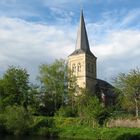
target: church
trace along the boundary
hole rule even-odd
[[[74,52],[69,55],[68,58],[68,66],[74,75],[75,75],[77,80],[77,84],[79,87],[88,89],[90,93],[99,97],[104,103],[106,105],[114,104],[114,101],[115,95],[113,92],[113,86],[107,82],[100,79],[97,79],[97,57],[91,52],[88,39],[85,22],[84,19],[83,11],[81,11],[80,22],[77,35],[76,46]]]

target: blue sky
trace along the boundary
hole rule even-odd
[[[97,58],[98,79],[99,78],[109,81],[120,72],[127,72],[131,69],[133,69],[140,66],[140,1],[138,0],[0,0],[0,69],[0,75],[11,65],[21,66],[27,69],[31,75],[31,81],[34,81],[36,76],[38,72],[38,66],[45,63],[52,63],[55,59],[64,58],[66,59],[69,54],[75,49],[75,45],[81,7],[83,8],[88,34],[91,49]]]

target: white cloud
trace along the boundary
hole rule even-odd
[[[113,32],[106,37],[106,43],[103,43],[96,45],[92,48],[92,52],[97,56],[98,64],[98,74],[100,78],[104,78],[106,80],[111,80],[111,78],[115,76],[119,73],[122,72],[126,72],[130,70],[130,69],[134,69],[138,66],[140,67],[140,44],[140,31],[126,30],[122,31],[119,31]]]
[[[0,40],[0,66],[1,68],[0,73],[6,70],[9,65],[19,65],[28,69],[28,70],[32,75],[31,79],[35,79],[35,76],[37,73],[38,66],[43,63],[48,63],[52,62],[56,58],[67,58],[68,55],[74,51],[77,31],[76,25],[72,25],[68,24],[64,25],[49,25],[30,22],[25,21],[18,18],[14,18],[0,17],[0,35],[1,33]],[[120,25],[126,26],[131,22],[132,22],[138,18],[138,14],[137,14],[128,20],[130,14],[126,15],[128,16],[123,17],[121,21],[118,22],[118,20],[114,18],[106,17],[106,19],[95,23],[87,23],[88,30],[89,36],[89,41],[91,45],[91,49],[93,53],[97,56],[98,73],[98,77],[102,79],[109,80],[113,76],[121,72],[125,72],[140,65],[139,57],[140,55],[140,29],[133,29],[129,28],[123,29]],[[53,11],[56,13],[63,14],[63,10],[58,9],[53,7]],[[65,13],[66,20],[69,20],[67,14],[71,13]],[[135,14],[133,12],[131,15]]]
[[[125,15],[122,16],[118,19],[119,14],[117,17],[112,15],[110,12],[105,13],[102,20],[96,23],[89,23],[87,24],[87,28],[89,33],[89,37],[90,43],[92,47],[91,46],[92,53],[93,51],[96,57],[97,55],[98,65],[98,76],[106,80],[109,80],[116,75],[121,72],[127,72],[131,69],[135,69],[138,65],[140,68],[140,63],[139,59],[140,53],[140,31],[138,27],[140,26],[139,22],[139,17],[140,9],[136,9],[131,11]]]
[[[135,23],[136,24],[135,27],[137,25],[137,21],[140,20],[140,9],[135,9],[127,13],[126,17],[124,18],[120,25],[123,26],[128,25],[133,23],[134,24]]]
[[[1,69],[5,70],[10,65],[20,65],[20,66],[28,68],[29,72],[32,73],[37,72],[38,65],[42,64],[43,63],[49,62],[55,59],[56,58],[65,58],[69,54],[72,52],[73,40],[73,33],[72,33],[67,30],[65,30],[65,27],[50,26],[32,23],[23,21],[23,20],[18,19],[14,19],[3,17],[4,18],[0,18],[0,22],[2,23],[0,26],[0,35],[1,33],[0,40],[0,63]],[[32,75],[32,77],[34,76],[36,75]]]
[[[102,44],[102,43],[99,45],[95,46],[95,48],[97,55],[103,57],[105,59],[106,57],[110,57],[121,56],[121,55],[125,56],[127,54],[133,55],[133,54],[135,55],[136,53],[140,53],[140,31],[126,30],[122,31],[117,31],[110,34],[106,37],[106,41],[107,43]]]
[[[49,7],[50,11],[51,9],[51,14],[54,18],[55,16],[55,20],[58,21],[59,24],[67,24],[71,23],[72,19],[72,16],[75,14],[71,11],[68,11],[61,8],[53,7]]]

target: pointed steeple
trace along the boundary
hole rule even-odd
[[[84,19],[83,10],[81,10],[80,22],[77,35],[76,47],[75,50],[71,55],[75,55],[79,54],[84,53],[91,55],[95,57],[90,50],[88,38],[86,28]]]
[[[81,10],[81,14],[79,27],[77,36],[76,49],[76,50],[80,50],[78,49],[85,51],[83,52],[87,52],[90,51],[89,44],[88,40],[87,33],[85,25],[84,17],[83,12],[83,10]]]

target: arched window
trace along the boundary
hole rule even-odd
[[[77,70],[79,72],[81,72],[81,65],[82,64],[78,63]]]
[[[74,63],[72,66],[72,72],[76,72],[76,65]]]

